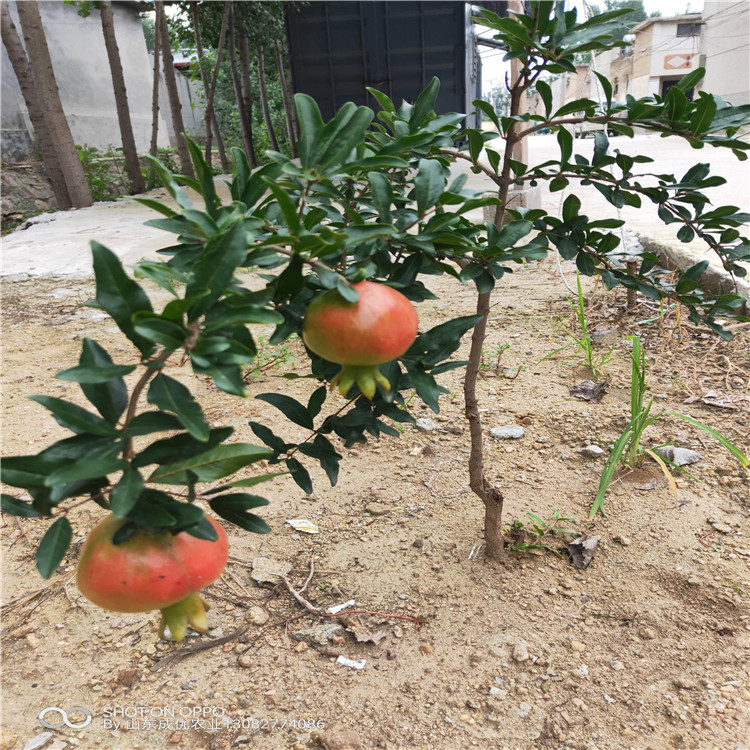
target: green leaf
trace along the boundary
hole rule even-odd
[[[383,111],[394,113],[395,111],[395,107],[391,99],[384,93],[372,87],[367,87],[367,90],[379,104]]]
[[[260,507],[268,505],[268,501],[260,497],[244,493],[234,493],[213,498],[209,503],[213,511],[226,520],[252,533],[268,533],[270,528],[264,520],[255,514],[249,513],[247,509]]]
[[[207,212],[212,218],[216,219],[218,215],[218,206],[220,202],[216,193],[212,170],[208,165],[199,146],[192,140],[186,136],[184,138],[193,164],[196,177],[201,188],[200,192],[204,198]]]
[[[469,152],[472,162],[476,163],[478,160],[484,146],[484,140],[480,131],[472,129],[468,131]]]
[[[293,444],[288,444],[275,434],[266,426],[256,422],[250,421],[249,424],[253,432],[261,441],[272,449],[276,453],[284,453],[288,448],[293,447]]]
[[[568,163],[573,153],[573,136],[571,132],[565,128],[559,128],[557,135],[557,140],[560,147],[561,157],[561,163]]]
[[[161,316],[147,312],[140,312],[135,314],[133,321],[136,332],[154,343],[159,344],[171,351],[182,348],[188,335],[188,331],[178,324]]]
[[[608,78],[598,72],[594,72],[599,82],[602,87],[608,108],[611,108],[612,104],[613,88],[611,83]],[[538,89],[538,82],[537,84],[537,91]]]
[[[200,406],[186,387],[177,381],[159,372],[153,380],[149,388],[147,401],[163,411],[173,413],[192,436],[199,440],[204,441],[208,440],[210,429]]]
[[[184,461],[159,467],[153,472],[148,481],[156,483],[177,484],[189,484],[187,473],[191,472],[197,477],[197,481],[206,482],[215,481],[235,472],[244,467],[255,462],[269,458],[273,455],[271,451],[251,444],[240,443],[229,445],[220,445],[206,452]]]
[[[323,404],[326,400],[328,388],[324,385],[314,391],[311,395],[308,402],[307,409],[308,412],[313,419],[319,414]]]
[[[673,88],[677,88],[683,92],[686,92],[695,86],[698,82],[702,80],[706,73],[706,69],[702,67],[699,67],[684,76],[675,84]]]
[[[510,248],[516,245],[520,240],[531,232],[533,228],[533,224],[527,220],[518,220],[504,224],[494,244],[503,249]]]
[[[46,486],[53,487],[91,479],[105,478],[108,473],[118,471],[125,468],[127,463],[120,455],[124,446],[122,440],[115,443],[102,445],[90,449],[84,456],[74,461],[64,463],[46,477],[44,482]]]
[[[87,383],[79,381],[81,389],[86,397],[104,419],[115,425],[127,407],[128,401],[128,392],[124,382],[119,376],[100,383]],[[102,368],[106,369],[115,366],[107,351],[95,341],[84,337],[81,353],[79,359],[79,367],[91,369]]]
[[[184,529],[185,532],[199,539],[213,542],[218,540],[218,534],[216,530],[206,517],[204,515],[198,523]]]
[[[138,470],[134,468],[130,468],[124,472],[119,481],[113,489],[110,498],[110,507],[112,512],[115,516],[126,517],[131,509],[134,507],[144,487],[144,482],[142,477]]]
[[[496,112],[493,106],[486,101],[478,99],[472,102],[478,109],[488,116],[499,132],[501,131],[500,123]],[[537,88],[538,90],[538,83]]]
[[[718,108],[715,99],[711,96],[705,95],[700,97],[699,101],[693,114],[690,119],[690,126],[694,135],[698,136],[708,131],[711,127]]]
[[[563,219],[566,223],[572,221],[579,216],[581,205],[580,199],[576,195],[572,194],[564,200],[562,211]]]
[[[422,125],[429,114],[433,111],[440,89],[440,80],[434,76],[426,87],[418,96],[414,104],[409,120],[410,130],[413,132]]]
[[[439,161],[432,159],[420,159],[418,163],[418,170],[414,179],[416,199],[420,216],[430,208],[434,207],[445,188],[447,180],[445,167]]]
[[[667,412],[671,415],[681,419],[695,426],[709,434],[731,453],[740,463],[743,468],[750,466],[750,459],[743,453],[741,449],[718,432],[696,419],[676,412]]]
[[[38,396],[29,396],[30,400],[37,402],[49,410],[58,424],[77,434],[89,433],[100,436],[114,436],[118,435],[117,429],[107,421],[76,405],[58,398],[40,395]]]
[[[594,138],[595,142],[594,147],[594,153],[592,163],[595,166],[599,165],[604,158],[606,157],[609,146],[609,140],[605,130],[598,130],[594,132]]]
[[[58,372],[55,377],[61,380],[80,383],[93,384],[100,384],[128,374],[136,369],[136,365],[124,365],[107,364],[103,365],[81,365]]]
[[[453,319],[434,327],[428,331],[419,335],[412,346],[404,355],[404,359],[411,359],[422,358],[429,363],[436,363],[448,358],[459,347],[461,338],[466,332],[472,328],[482,319],[482,315],[471,315]]]
[[[211,308],[206,315],[203,329],[204,334],[237,324],[264,324],[277,325],[284,322],[283,316],[276,311],[259,304],[240,303],[236,304],[229,298],[218,303]]]
[[[170,171],[164,165],[151,155],[146,154],[142,157],[147,160],[164,186],[177,203],[183,209],[189,209],[193,207],[192,203],[188,198],[186,193],[179,185]]]
[[[51,525],[43,537],[36,552],[36,562],[37,568],[42,577],[48,579],[55,571],[62,561],[72,540],[72,527],[67,517],[60,517]]]
[[[186,297],[203,295],[190,309],[188,315],[189,323],[203,314],[224,294],[232,279],[235,269],[244,262],[247,252],[247,235],[242,222],[236,222],[229,231],[215,239],[210,240],[200,258],[194,266],[185,290]]]
[[[542,80],[538,80],[536,83],[536,90],[540,95],[544,104],[545,110],[545,117],[549,118],[553,104],[553,96],[549,84]]]
[[[96,241],[92,241],[93,266],[96,279],[96,303],[109,314],[120,329],[145,357],[154,349],[152,343],[135,332],[132,320],[134,313],[141,311],[153,311],[148,297],[141,287],[126,274],[118,257],[111,251]]]
[[[312,443],[307,443],[300,445],[300,452],[319,461],[329,480],[332,486],[336,485],[338,479],[339,467],[339,463],[342,457],[335,449],[332,443],[325,436],[318,434]]]
[[[140,436],[154,433],[155,432],[179,430],[183,425],[174,415],[159,411],[153,411],[151,412],[144,412],[135,416],[123,431],[123,435],[130,437]],[[204,443],[202,447],[206,447]]]
[[[306,94],[299,93],[294,96],[297,111],[300,133],[298,144],[298,151],[301,165],[303,169],[310,170],[314,167],[315,149],[321,135],[324,125],[318,106],[312,98]]]
[[[267,182],[268,187],[279,205],[286,226],[292,235],[298,235],[301,229],[301,223],[297,206],[290,194],[285,188],[274,181],[269,179]]]
[[[201,493],[204,496],[209,496],[217,494],[231,488],[242,487],[250,487],[270,480],[276,477],[284,475],[287,472],[275,472],[257,476],[251,477],[231,482]]]
[[[310,494],[313,492],[313,486],[312,481],[308,472],[300,462],[294,458],[290,458],[286,460],[286,465],[291,475],[295,482],[305,493]]]
[[[306,407],[291,397],[280,393],[264,393],[256,396],[257,399],[268,403],[280,410],[286,417],[296,424],[310,430],[314,429],[313,417],[309,412]]]
[[[690,242],[694,239],[695,233],[693,229],[688,225],[684,225],[677,231],[677,238],[682,242],[686,243]]]
[[[33,518],[42,517],[42,514],[33,509],[30,503],[24,501],[7,494],[3,493],[0,496],[0,509],[4,513],[16,516]]]
[[[349,102],[341,108],[333,119],[326,125],[320,142],[316,144],[320,154],[318,167],[321,172],[339,167],[349,156],[354,149],[363,142],[365,134],[374,117],[374,112],[366,106],[356,107],[353,103]]]
[[[382,222],[391,223],[391,206],[393,199],[393,192],[391,182],[387,176],[381,172],[371,172],[369,175],[373,204],[378,213],[379,218]]]
[[[359,295],[356,289],[339,276],[336,282],[336,290],[341,297],[348,302],[353,304],[357,303],[359,299]]]
[[[179,460],[186,460],[214,448],[232,435],[235,430],[231,427],[224,427],[211,430],[208,440],[204,442],[196,439],[188,433],[184,433],[153,442],[135,456],[132,463],[133,467],[141,467],[151,464],[164,464],[173,463]]]

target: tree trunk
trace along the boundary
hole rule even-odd
[[[298,135],[296,117],[296,111],[294,105],[294,101],[288,86],[281,45],[278,39],[274,39],[274,44],[278,71],[284,104],[286,131],[289,144],[293,155],[297,156],[297,145]]]
[[[482,422],[476,392],[476,387],[481,359],[482,348],[485,341],[487,321],[491,305],[491,292],[478,295],[476,312],[483,317],[472,332],[471,347],[464,383],[465,411],[470,430],[471,448],[469,459],[470,488],[482,501],[485,507],[485,555],[491,559],[498,559],[503,553],[503,530],[502,523],[503,495],[493,487],[484,475]],[[509,190],[514,178],[511,172],[511,161],[518,158],[515,153],[519,144],[514,122],[504,135],[505,146],[499,185],[498,197],[500,201],[495,214],[495,224],[500,230],[504,223]],[[530,82],[519,66],[512,68],[510,96],[510,116],[519,114]]]
[[[279,151],[279,148],[275,132],[272,125],[270,114],[268,98],[265,77],[264,51],[262,45],[257,45],[257,58],[258,74],[262,111],[272,150]]]
[[[156,22],[161,26],[161,46],[164,74],[168,95],[174,132],[176,137],[180,168],[183,174],[193,177],[194,175],[185,139],[185,130],[178,90],[169,34],[163,0],[159,0],[155,3],[156,13]]]
[[[118,119],[126,165],[129,175],[132,195],[145,192],[145,185],[134,137],[128,103],[126,85],[115,32],[114,17],[111,0],[101,0],[100,7],[102,29],[111,72]]]
[[[78,208],[90,206],[93,202],[87,181],[61,102],[37,2],[36,0],[27,0],[17,4],[18,11],[24,37],[30,69],[34,80],[35,94],[39,99],[43,108],[50,135],[54,143],[58,161],[72,206]]]
[[[241,34],[239,42],[240,70],[241,92],[243,107],[247,129],[247,141],[246,150],[251,168],[257,166],[257,159],[254,151],[252,85],[249,60],[249,44],[247,34]]]
[[[223,172],[229,172],[229,164],[227,159],[223,141],[213,105],[214,100],[211,96],[211,110],[210,117],[207,110],[205,114],[206,132],[206,161],[211,167],[211,154],[210,145],[212,132],[216,139]],[[197,1],[193,0],[190,4],[200,70],[206,102],[208,107],[209,93],[208,69],[204,58]],[[221,60],[217,59],[217,71]],[[223,25],[222,35],[225,31]]]
[[[153,77],[152,100],[152,124],[150,148],[149,152],[155,159],[157,155],[159,120],[159,97],[161,40],[160,27],[160,23],[155,23],[154,30],[154,62]]]
[[[210,158],[211,142],[211,125],[214,113],[213,106],[214,99],[222,57],[228,22],[232,7],[230,2],[225,2],[224,10],[217,51],[216,63],[211,82],[207,89],[206,95],[207,97],[205,118],[206,116],[206,154],[207,162]]]
[[[40,149],[46,173],[53,191],[59,210],[69,210],[72,205],[63,173],[58,159],[55,142],[50,132],[44,108],[34,81],[27,55],[11,16],[7,2],[1,2],[0,7],[2,38],[21,90]]]
[[[229,32],[229,59],[234,91],[240,123],[243,148],[247,154],[251,168],[257,166],[252,148],[252,142],[250,138],[250,131],[251,125],[248,124],[247,118],[247,114],[243,106],[242,88],[237,67],[236,37],[234,29],[234,23],[232,23]]]

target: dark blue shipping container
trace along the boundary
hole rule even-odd
[[[413,101],[434,75],[441,80],[441,89],[435,108],[438,113],[473,111],[471,101],[479,97],[481,90],[480,66],[470,22],[471,8],[469,4],[457,1],[420,2],[403,0],[353,2],[343,1],[313,1],[286,15],[294,91],[308,94],[317,101],[324,119],[329,119],[347,101],[380,109],[366,89],[372,87],[387,94],[398,106],[402,100]]]

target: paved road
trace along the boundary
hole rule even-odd
[[[132,264],[144,257],[154,257],[158,248],[171,244],[172,236],[162,231],[143,226],[144,222],[158,215],[128,199],[113,203],[99,204],[89,208],[40,216],[26,230],[19,230],[3,238],[1,276],[12,279],[50,276],[83,277],[92,276],[89,242],[94,239],[106,245],[120,256],[125,264]],[[697,161],[709,161],[712,166],[712,173],[722,174],[728,181],[725,186],[710,189],[713,203],[735,205],[750,211],[750,161],[739,163],[731,153],[721,149],[694,150],[681,140],[639,135],[631,140],[621,136],[612,139],[611,146],[631,155],[643,154],[656,159],[655,165],[642,165],[650,171],[683,174]],[[674,239],[675,228],[662,225],[650,204],[640,209],[626,207],[621,211],[627,227],[666,240]],[[616,216],[616,210],[592,187],[576,186],[575,191],[582,201],[582,212],[594,218]],[[529,139],[530,162],[537,163],[553,158],[558,153],[555,135],[540,135]],[[558,212],[563,193],[550,193],[544,189],[543,205],[549,212]],[[575,151],[589,156],[593,153],[593,139],[575,140]],[[471,175],[472,185],[492,187],[486,178]],[[155,190],[148,197],[165,198],[165,190]],[[457,169],[469,169],[464,161]],[[698,250],[701,244],[692,244]]]

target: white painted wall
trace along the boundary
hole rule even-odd
[[[60,0],[51,0],[38,3],[62,103],[75,143],[104,149],[121,146],[111,75],[98,10],[85,19],[79,16],[75,7],[66,5]],[[151,133],[151,97],[153,68],[146,47],[137,5],[129,2],[114,2],[113,6],[116,32],[125,78],[131,118],[137,147],[140,152],[148,152]],[[2,53],[2,111],[0,119],[3,159],[10,162],[22,160],[33,155],[33,132],[13,69],[3,46]],[[169,143],[163,108],[159,132],[159,145],[166,147]],[[17,28],[21,34],[15,2],[10,2],[9,7]]]
[[[704,25],[701,51],[705,58],[706,76],[704,80],[704,89],[720,96],[735,105],[750,104],[750,3],[746,0],[705,0],[703,15]]]

